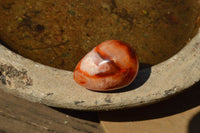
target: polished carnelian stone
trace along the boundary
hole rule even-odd
[[[77,65],[74,72],[74,78],[77,83],[86,88],[91,90],[100,91],[105,91],[119,89],[128,85],[134,80],[137,74],[139,66],[138,60],[135,52],[131,47],[131,46],[124,42],[116,40],[108,40],[98,45],[94,48],[86,55],[83,57]]]

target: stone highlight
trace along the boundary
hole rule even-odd
[[[139,66],[139,64],[137,56],[135,52],[131,47],[131,46],[124,42],[117,40],[109,40],[100,44],[94,48],[87,54],[83,57],[77,65],[74,71],[74,79],[77,83],[86,88],[91,90],[100,91],[106,91],[119,89],[129,85],[135,78],[137,74]]]

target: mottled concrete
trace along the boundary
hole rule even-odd
[[[30,101],[42,103],[51,106],[74,109],[81,110],[108,110],[140,106],[151,103],[156,102],[171,96],[184,90],[191,86],[200,80],[200,31],[181,51],[174,56],[167,60],[161,63],[150,68],[140,70],[138,75],[135,81],[128,87],[120,90],[122,91],[104,93],[91,91],[84,88],[75,83],[73,79],[73,73],[70,71],[66,71],[57,69],[40,64],[32,61],[14,53],[9,50],[1,45],[0,46],[0,87],[5,91],[26,99]]]

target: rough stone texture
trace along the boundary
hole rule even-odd
[[[161,63],[150,68],[140,70],[138,75],[133,83],[129,86],[119,91],[106,93],[98,92],[91,91],[84,88],[75,83],[73,79],[73,73],[70,71],[66,71],[57,69],[40,64],[32,61],[14,53],[4,47],[0,44],[0,78],[0,87],[7,92],[11,93],[15,95],[26,99],[30,101],[42,103],[51,106],[74,109],[81,110],[108,110],[133,107],[139,106],[156,102],[171,96],[181,91],[186,89],[200,80],[200,31],[181,51],[174,56],[167,60]],[[13,71],[18,75],[13,74],[9,74]],[[16,76],[21,75],[23,76]]]

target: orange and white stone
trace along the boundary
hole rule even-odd
[[[91,90],[100,91],[105,91],[119,89],[128,85],[134,80],[137,74],[139,66],[138,60],[136,54],[132,48],[126,43],[121,41],[115,40],[109,40],[100,44],[94,48],[86,55],[80,61],[77,65],[74,72],[74,79],[77,83],[86,88]]]

